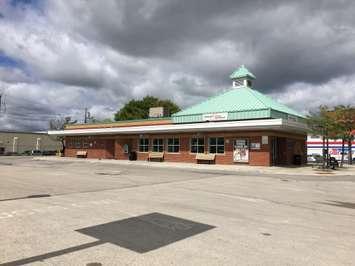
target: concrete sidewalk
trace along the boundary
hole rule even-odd
[[[307,175],[314,176],[354,176],[355,179],[355,166],[346,165],[342,168],[335,170],[328,169],[326,170],[319,169],[316,167],[309,166],[295,167],[275,167],[277,166],[269,167],[258,166],[240,165],[218,165],[198,164],[186,163],[164,162],[133,161],[123,160],[95,159],[86,159],[63,157],[34,157],[33,160],[58,161],[70,161],[75,162],[98,163],[103,163],[122,165],[127,165],[144,167],[184,169],[195,170],[226,172],[245,174],[271,174],[282,175],[303,176]]]

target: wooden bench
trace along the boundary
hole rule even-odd
[[[164,152],[150,152],[148,156],[148,161],[151,161],[153,159],[159,159],[161,161],[165,160],[164,159]]]
[[[76,157],[79,158],[87,158],[87,151],[77,151],[76,153]]]
[[[197,163],[202,162],[208,162],[210,164],[215,161],[215,154],[209,154],[200,153],[196,154],[196,157]]]

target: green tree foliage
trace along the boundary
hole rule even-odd
[[[323,150],[326,151],[323,155],[324,157],[324,162],[328,162],[329,156],[328,152],[329,148],[329,139],[342,139],[342,151],[341,166],[343,165],[345,149],[344,147],[346,142],[348,143],[348,156],[349,164],[352,164],[352,141],[354,138],[352,132],[355,128],[355,108],[350,106],[344,106],[340,105],[335,107],[332,109],[322,105],[316,113],[312,113],[308,118],[308,123],[310,128],[313,133],[322,136],[323,142]]]
[[[336,106],[332,112],[332,118],[334,119],[335,123],[335,128],[334,133],[336,133],[336,137],[341,138],[343,146],[342,150],[344,155],[344,145],[346,141],[348,144],[348,163],[352,165],[352,142],[354,138],[352,134],[355,128],[355,107],[347,106]],[[342,164],[343,162],[343,157],[342,159]]]
[[[154,107],[166,107],[170,114],[177,113],[181,109],[176,104],[169,100],[164,100],[154,97],[150,96],[146,96],[141,100],[131,100],[126,104],[116,113],[114,117],[115,121],[127,120],[138,119],[145,119],[149,117],[149,108]]]
[[[323,168],[325,168],[326,164],[329,165],[329,139],[333,134],[333,130],[335,127],[334,119],[332,119],[329,115],[330,109],[326,106],[320,106],[319,110],[317,112],[313,113],[312,112],[310,116],[308,116],[308,124],[310,129],[313,134],[322,136],[323,144]]]

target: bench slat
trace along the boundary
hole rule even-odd
[[[78,156],[87,156],[87,151],[77,151],[76,154]]]
[[[149,153],[149,159],[154,158],[159,159],[157,158],[162,159],[164,158],[164,152],[153,152]]]
[[[207,154],[200,153],[196,154],[196,160],[200,160],[211,161],[215,160],[215,154]]]

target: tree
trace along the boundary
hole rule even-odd
[[[164,100],[154,97],[150,96],[146,96],[141,100],[131,100],[126,104],[116,113],[114,117],[115,121],[127,120],[138,119],[145,119],[149,117],[149,108],[154,107],[165,107],[169,112],[171,114],[178,112],[181,108],[173,102],[169,100]]]
[[[335,135],[334,134],[336,126],[335,125],[334,120],[330,114],[330,109],[326,106],[320,106],[318,111],[314,113],[311,113],[310,117],[309,115],[307,121],[312,133],[318,135],[322,136],[323,148],[322,146],[323,154],[323,168],[328,167],[329,167],[329,158],[330,160],[329,151],[329,138],[330,138]]]
[[[74,124],[78,121],[71,121],[71,117],[59,117],[55,119],[51,119],[49,122],[49,126],[50,130],[61,130],[65,129],[65,126],[70,124]],[[61,153],[64,154],[65,150],[65,140],[64,136],[57,136],[56,139],[62,143],[62,148]]]
[[[347,138],[346,130],[344,126],[341,121],[342,118],[345,110],[345,106],[339,105],[341,106],[337,106],[331,111],[329,111],[329,115],[334,121],[334,125],[331,136],[333,140],[337,139],[341,139],[342,141],[341,156],[341,160],[340,167],[343,167],[344,162],[345,146],[345,142]]]
[[[335,114],[336,123],[341,130],[342,139],[342,141],[344,145],[346,140],[348,144],[348,163],[352,165],[352,142],[354,138],[353,134],[352,133],[355,128],[355,107],[347,106],[340,106],[336,108],[335,107],[335,111],[336,115]]]
[[[353,107],[340,105],[335,107],[332,110],[325,106],[321,106],[318,112],[311,115],[308,120],[310,127],[314,133],[322,136],[323,140],[323,151],[324,161],[326,161],[328,167],[329,163],[329,139],[342,139],[342,149],[341,166],[343,166],[345,150],[345,143],[348,142],[348,156],[349,164],[352,164],[352,146],[353,136],[351,132],[355,129],[355,108]]]

